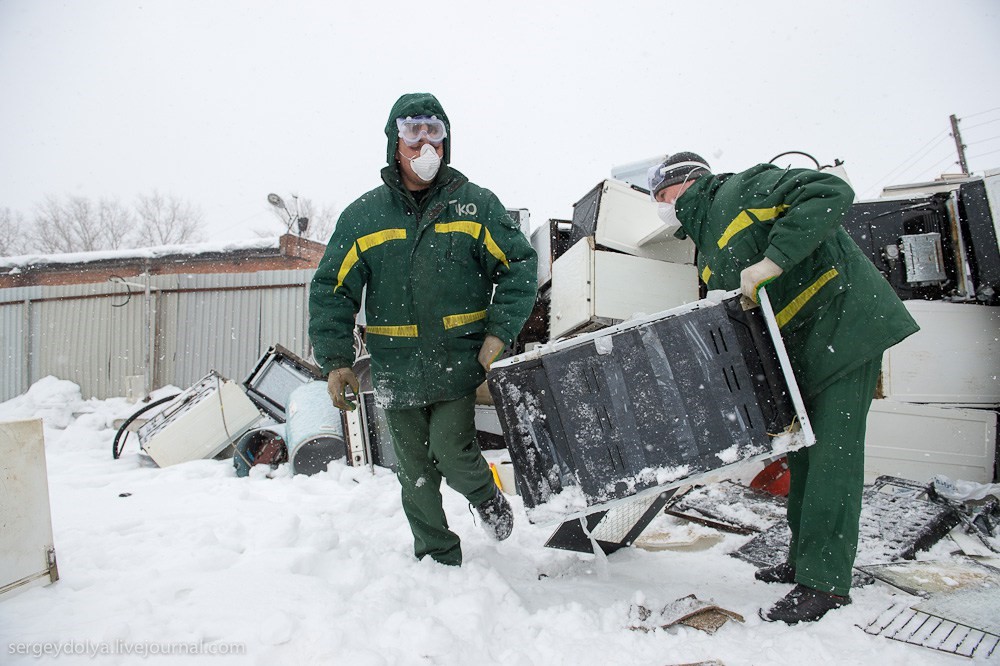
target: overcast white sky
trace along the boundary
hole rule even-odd
[[[266,201],[266,193],[294,194],[340,208],[376,185],[385,154],[384,124],[391,104],[403,92],[428,91],[437,94],[453,122],[452,164],[512,207],[530,208],[534,221],[572,215],[572,205],[616,165],[686,148],[703,154],[719,172],[740,170],[787,150],[804,150],[825,163],[842,158],[859,195],[870,199],[886,184],[920,181],[957,168],[947,117],[959,116],[973,172],[1000,166],[1000,0],[959,0],[691,2],[642,1],[506,2],[297,2],[286,0],[0,0],[0,204],[29,214],[45,194],[119,197],[126,201],[155,187],[200,205],[210,240],[251,237],[258,228],[277,228]]]

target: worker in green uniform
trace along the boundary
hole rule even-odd
[[[880,371],[882,353],[919,329],[886,280],[841,227],[841,220],[855,198],[849,183],[834,175],[806,169],[784,169],[764,163],[741,173],[713,175],[704,159],[693,152],[673,154],[649,171],[649,187],[662,220],[680,237],[689,236],[698,248],[698,273],[709,289],[740,290],[756,302],[759,288],[765,284],[816,438],[815,445],[787,454],[791,476],[787,512],[791,535],[787,562],[757,571],[758,580],[798,584],[761,617],[790,623],[817,620],[830,610],[848,604],[852,568],[857,548],[862,493],[866,420]]]
[[[512,512],[478,446],[474,421],[475,393],[490,365],[519,332],[534,306],[537,287],[535,252],[495,194],[474,184],[450,165],[451,126],[439,101],[429,93],[402,95],[392,108],[386,126],[388,166],[381,170],[382,184],[350,204],[341,215],[311,284],[309,330],[316,360],[328,376],[328,389],[334,405],[343,410],[354,409],[345,391],[360,391],[352,366],[355,360],[353,333],[364,291],[366,348],[370,351],[375,398],[384,409],[396,456],[403,508],[413,534],[415,555],[451,565],[462,564],[459,536],[449,530],[440,492],[441,477],[477,509],[487,533],[499,541],[509,536],[513,523]]]

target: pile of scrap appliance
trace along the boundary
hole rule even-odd
[[[118,459],[129,432],[135,432],[142,450],[160,467],[206,458],[232,458],[238,476],[246,476],[255,464],[275,465],[289,462],[293,473],[312,474],[325,470],[329,462],[348,456],[342,415],[331,404],[321,370],[278,344],[267,350],[244,381],[239,384],[212,371],[192,386],[178,394],[149,403],[137,411],[121,425],[113,443],[113,456]]]
[[[118,459],[130,433],[137,435],[140,448],[160,467],[206,458],[231,458],[238,476],[248,476],[252,467],[263,464],[271,469],[288,462],[293,473],[310,475],[326,470],[330,461],[343,460],[350,465],[395,468],[396,461],[382,410],[375,404],[368,354],[362,355],[354,365],[361,387],[360,408],[345,413],[333,406],[328,395],[326,379],[318,367],[278,344],[268,349],[241,384],[212,371],[185,391],[144,405],[121,424],[113,443],[113,456]],[[504,447],[501,426],[492,405],[476,405],[477,436],[481,447],[495,449]]]
[[[728,478],[749,479],[764,466],[773,469],[784,452],[812,443],[794,378],[781,361],[784,350],[770,313],[731,294],[706,293],[697,276],[694,244],[667,233],[644,186],[647,161],[614,172],[575,204],[571,220],[550,220],[530,235],[539,257],[537,305],[511,356],[495,363],[487,378],[521,496],[531,521],[560,523],[546,545],[588,552],[608,552],[632,544],[648,523],[687,488]],[[878,200],[855,202],[842,225],[894,288],[922,330],[885,354],[878,391],[869,416],[866,446],[866,483],[887,478],[926,485],[936,475],[988,485],[997,478],[997,415],[1000,402],[1000,170],[886,190]]]

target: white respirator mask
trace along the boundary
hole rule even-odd
[[[657,215],[667,228],[668,231],[672,232],[681,227],[681,223],[677,217],[674,203],[664,203],[660,202],[657,207]]]
[[[438,155],[435,148],[429,144],[424,144],[421,149],[420,155],[415,158],[408,158],[415,174],[423,181],[429,182],[433,181],[439,170],[442,160]]]

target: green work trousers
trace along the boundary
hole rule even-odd
[[[849,593],[853,565],[857,549],[863,486],[866,421],[880,372],[880,359],[867,362],[850,372],[814,397],[804,403],[817,439],[814,445],[788,454],[790,477],[787,513],[791,534],[789,561],[796,569],[796,582],[811,588],[843,596]]]
[[[477,443],[475,423],[475,393],[456,400],[439,402],[419,408],[386,410],[385,414],[397,459],[397,476],[401,486],[402,505],[414,537],[414,553],[418,559],[428,555],[438,562],[449,565],[461,565],[462,557],[459,537],[449,529],[443,508],[440,487],[442,476],[450,486],[475,506],[493,497],[495,489],[492,473]]]

